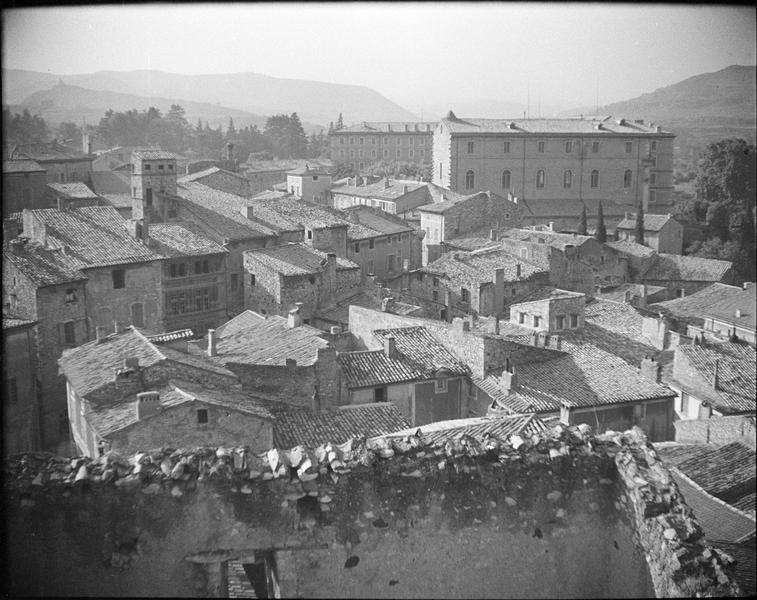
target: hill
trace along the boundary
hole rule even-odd
[[[295,79],[285,79],[253,73],[198,75],[186,75],[147,70],[125,72],[107,71],[76,75],[59,75],[10,69],[3,69],[4,103],[14,105],[33,92],[48,89],[61,80],[67,84],[89,89],[148,97],[181,98],[193,102],[220,105],[259,115],[297,112],[302,120],[325,125],[335,120],[341,111],[347,123],[362,120],[392,121],[413,120],[417,117],[372,89],[365,87]]]

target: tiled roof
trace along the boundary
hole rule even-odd
[[[210,359],[205,353],[199,352],[190,352],[188,347],[187,352],[178,350],[168,345],[160,346],[159,350],[167,359],[173,362],[193,369],[211,372],[216,374],[224,376],[231,382],[236,380],[236,375],[231,371],[225,367],[221,361]]]
[[[213,166],[206,169],[182,176],[177,179],[177,183],[184,183],[196,181],[203,178],[218,172],[223,172],[232,175],[234,175],[240,178],[245,179],[244,177],[235,174],[229,171],[226,171],[215,166]]]
[[[26,276],[35,284],[40,287],[63,284],[75,281],[81,281],[87,279],[86,275],[79,269],[77,264],[59,250],[50,250],[32,242],[4,244],[3,259]]]
[[[41,143],[19,144],[12,150],[10,160],[22,160],[26,158],[31,159],[39,163],[48,162],[55,162],[65,160],[93,160],[95,156],[82,153],[76,149],[66,146],[56,142],[50,142],[46,143]]]
[[[654,263],[644,274],[644,279],[664,281],[671,280],[694,281],[709,281],[716,282],[721,280],[732,267],[732,263],[727,261],[680,255],[660,253]]]
[[[276,235],[274,230],[255,221],[247,219],[241,211],[250,202],[246,198],[218,190],[197,182],[189,182],[177,185],[177,193],[182,199],[181,206],[193,215],[195,223],[204,230],[212,232],[219,236],[233,240],[245,240],[253,238],[261,238],[272,237]]]
[[[250,326],[260,324],[266,317],[251,310],[247,309],[230,320],[219,326],[215,330],[215,334],[218,339],[230,336]]]
[[[692,509],[697,520],[702,527],[708,540],[717,540],[737,542],[755,533],[755,520],[744,513],[709,494],[684,474],[674,468],[670,468],[671,473],[685,501]]]
[[[375,198],[384,200],[395,201],[407,194],[415,191],[421,188],[426,188],[426,183],[415,180],[397,180],[389,178],[381,180],[375,183],[359,186],[341,186],[334,189],[334,193],[345,195],[368,198]]]
[[[100,195],[115,194],[125,194],[130,195],[130,176],[125,173],[110,170],[108,171],[92,171],[90,174],[93,190]]]
[[[657,129],[647,124],[639,124],[634,121],[609,117],[599,118],[595,117],[577,118],[523,119],[519,118],[507,119],[456,118],[453,114],[448,114],[447,118],[442,119],[443,125],[452,133],[509,133],[516,135],[525,133],[538,134],[569,134],[596,135],[600,136],[617,134],[628,135],[643,134],[647,135],[657,133]],[[672,135],[667,132],[659,132],[668,135]]]
[[[14,328],[34,325],[38,322],[36,321],[3,315],[2,320],[2,330],[9,330]]]
[[[347,126],[333,132],[338,134],[353,133],[402,133],[432,133],[438,123],[435,121],[383,122],[370,122],[362,121]],[[408,128],[407,132],[405,130],[406,124]]]
[[[310,164],[306,162],[304,165],[287,172],[288,175],[298,176],[317,175],[329,175],[328,170],[324,168],[319,165]]]
[[[499,247],[481,249],[473,252],[448,252],[421,269],[424,272],[447,278],[453,283],[463,285],[478,282],[493,281],[497,269],[504,269],[504,281],[515,281],[522,279],[526,279],[532,275],[546,272],[542,268]],[[520,265],[520,279],[517,274],[518,267]]]
[[[61,210],[55,209],[41,209],[32,211],[35,218],[45,224],[48,239],[64,247],[67,255],[77,262],[81,268],[154,261],[161,257],[130,235],[126,228],[126,222],[114,208],[109,207],[84,207]]]
[[[254,208],[254,216],[276,228],[280,228],[287,231],[340,226],[349,226],[349,222],[344,214],[337,210],[329,207],[304,200],[298,200],[290,196],[269,200],[257,200],[251,203]]]
[[[190,329],[181,329],[176,331],[146,336],[151,343],[163,343],[186,339],[191,339],[195,337],[194,332]]]
[[[154,249],[156,253],[168,258],[187,256],[202,256],[212,254],[223,254],[228,253],[226,249],[201,233],[196,232],[193,224],[187,223],[168,222],[149,224],[149,236],[155,243]]]
[[[81,182],[74,182],[70,183],[48,183],[47,186],[59,195],[62,195],[72,199],[96,199],[98,196],[86,185]]]
[[[703,321],[705,312],[714,304],[738,294],[743,290],[739,287],[716,282],[690,295],[649,305],[648,310],[659,311],[677,318],[692,318]]]
[[[682,355],[708,389],[707,397],[717,410],[725,412],[754,412],[757,405],[755,400],[757,393],[755,366],[757,362],[757,356],[753,347],[739,344],[724,343],[704,345],[681,345],[675,350]],[[717,391],[713,388],[716,359],[718,363],[718,384]]]
[[[447,199],[443,201],[425,205],[418,207],[418,211],[428,213],[443,214],[459,204],[463,203],[469,200],[487,197],[491,198],[496,202],[500,204],[509,200],[490,191],[483,191],[468,195],[462,195],[446,191],[442,193]],[[429,192],[431,193],[433,197],[433,192]]]
[[[649,247],[626,240],[621,240],[619,241],[610,241],[606,242],[606,245],[619,252],[641,258],[648,258],[656,254],[655,250]]]
[[[626,292],[630,292],[631,297],[642,297],[644,290],[644,285],[635,283],[625,283],[620,285],[616,286],[611,289],[604,289],[596,295],[602,299],[617,302],[624,302]],[[647,285],[646,290],[647,297],[650,298],[659,293],[666,292],[667,288],[661,286]]]
[[[644,231],[660,231],[670,220],[674,220],[670,214],[652,214],[644,213]],[[636,226],[636,215],[635,213],[624,219],[616,226],[616,229],[634,230]]]
[[[177,155],[171,152],[159,150],[134,150],[131,155],[132,159],[157,160],[163,160],[178,159]]]
[[[344,209],[344,213],[348,216],[353,214],[360,224],[371,230],[375,231],[376,235],[387,235],[413,232],[413,228],[407,225],[405,221],[400,218],[379,209],[361,205]],[[348,230],[349,239],[358,239],[356,236],[357,232],[352,232]]]
[[[307,159],[275,160],[255,160],[250,158],[244,165],[245,170],[249,173],[260,173],[285,171],[291,171],[303,167],[305,163],[322,167],[330,168],[335,165],[330,159],[322,158]]]
[[[499,375],[489,375],[483,379],[476,376],[472,377],[472,383],[495,401],[495,407],[488,412],[495,415],[508,414],[533,413],[552,413],[557,412],[561,409],[562,396],[532,388],[523,384],[516,390],[506,391],[501,385]],[[517,374],[521,372],[516,368]]]
[[[284,191],[280,191],[266,190],[255,195],[251,197],[251,200],[269,200],[292,196],[289,192]]]
[[[338,302],[335,306],[324,309],[319,309],[316,314],[321,319],[337,323],[345,324],[349,324],[349,310],[352,305],[378,310],[381,308],[381,303],[375,293],[370,293],[362,291],[357,294]],[[388,306],[387,311],[396,314]]]
[[[390,403],[377,403],[340,407],[334,411],[315,413],[307,409],[291,409],[278,412],[274,424],[274,445],[279,448],[291,448],[298,445],[309,447],[316,447],[325,443],[340,444],[352,438],[371,437],[388,434],[408,428],[410,425],[396,406]]]
[[[46,170],[39,165],[35,160],[10,160],[8,161],[3,161],[3,173],[43,172]]]
[[[467,235],[464,237],[457,237],[450,240],[446,240],[442,243],[452,250],[474,251],[484,248],[489,248],[500,247],[500,243],[497,241],[489,239],[488,235]]]
[[[234,333],[223,333],[217,344],[217,360],[225,364],[233,363],[267,365],[286,365],[286,359],[294,359],[300,367],[315,364],[318,349],[326,348],[329,344],[322,336],[324,332],[305,324],[292,328],[288,327],[286,318],[278,316],[269,316],[265,320],[255,322],[251,319],[247,324],[239,324]]]
[[[546,300],[550,300],[585,297],[585,294],[546,286],[538,288],[518,300],[517,304]]]
[[[383,350],[370,351],[348,352],[339,353],[338,360],[345,378],[346,385],[350,388],[370,387],[379,385],[430,379],[434,377],[423,369],[414,367],[412,363],[404,361],[401,357],[393,358],[387,357]]]
[[[290,243],[284,245],[245,251],[245,257],[252,259],[268,268],[285,276],[295,276],[319,273],[323,271],[327,260],[327,254],[300,243]],[[358,265],[341,257],[336,257],[336,270],[360,269]]]
[[[713,303],[705,310],[704,315],[710,317],[749,329],[754,330],[757,325],[757,321],[755,315],[757,311],[757,284],[753,283],[750,287]],[[737,309],[741,311],[740,316],[736,316]]]
[[[708,444],[666,444],[656,448],[663,461],[677,468],[709,493],[728,503],[739,500],[745,493],[754,492],[757,473],[757,466],[753,449],[739,442],[734,442],[723,446]],[[752,486],[747,490],[745,486]]]
[[[448,350],[422,326],[377,330],[373,331],[374,336],[382,343],[388,335],[394,336],[397,353],[404,361],[411,364],[416,368],[425,371],[428,377],[433,377],[438,369],[444,368],[454,375],[467,375],[471,372],[466,364],[461,361]]]
[[[745,597],[753,597],[757,596],[757,551],[755,548],[754,540],[749,540],[739,543],[732,543],[718,540],[708,536],[711,543],[716,548],[724,551],[735,559],[735,567],[736,579],[740,586]]]
[[[191,382],[178,380],[173,382],[178,391],[182,392],[190,397],[206,403],[254,415],[266,419],[274,419],[274,412],[279,406],[238,389],[217,389]]]
[[[535,414],[527,415],[509,415],[480,417],[443,421],[433,423],[383,436],[387,438],[405,437],[409,435],[414,435],[419,429],[426,441],[436,446],[444,446],[448,441],[460,439],[464,436],[469,436],[479,441],[484,441],[489,438],[494,438],[507,442],[511,435],[517,435],[530,436],[544,432],[546,427],[541,419]]]
[[[537,231],[526,229],[509,229],[503,233],[503,237],[516,240],[527,242],[543,243],[564,251],[566,246],[580,246],[584,243],[593,239],[591,236],[586,236],[574,234],[566,234],[553,232]]]
[[[102,194],[101,197],[105,199],[107,203],[117,209],[131,209],[133,204],[131,195],[127,193],[121,194],[112,194]]]

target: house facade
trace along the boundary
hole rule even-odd
[[[11,317],[4,309],[2,324],[4,357],[3,362],[3,452],[5,456],[21,452],[37,450],[41,449],[39,425],[40,409],[37,385],[39,375],[37,361],[35,321]]]
[[[683,226],[679,223],[669,214],[644,214],[644,244],[660,253],[675,254],[683,254]],[[636,238],[636,214],[629,214],[616,226],[617,240],[634,242]]]
[[[375,183],[368,183],[364,179],[362,185],[357,185],[357,178],[351,178],[347,184],[331,188],[330,192],[334,208],[344,209],[354,206],[368,206],[377,208],[394,215],[410,216],[415,209],[431,202],[427,187],[424,183],[418,181],[402,180],[395,180],[386,177]]]
[[[298,199],[303,199],[318,204],[326,204],[328,201],[328,191],[331,186],[331,175],[326,169],[320,168],[314,168],[307,164],[302,168],[293,170],[288,172],[286,182],[287,191],[294,197]]]
[[[66,146],[56,140],[46,143],[19,144],[12,148],[9,155],[10,161],[23,160],[32,160],[46,171],[46,183],[86,182],[91,171],[94,155],[81,152],[77,149]]]
[[[20,212],[24,209],[44,208],[49,206],[46,191],[47,178],[45,169],[36,162],[30,159],[3,161],[2,196],[2,212],[4,218],[15,212]]]

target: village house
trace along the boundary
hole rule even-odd
[[[664,380],[678,394],[675,407],[679,419],[706,419],[714,416],[737,415],[741,414],[754,415],[756,410],[755,369],[757,358],[754,347],[742,344],[726,342],[716,343],[702,342],[700,337],[694,344],[680,345],[676,348],[672,373]]]
[[[178,183],[182,184],[184,183],[197,182],[217,190],[247,198],[252,196],[250,181],[240,174],[214,166],[206,169],[188,174],[178,178]]]
[[[179,169],[188,175],[214,168],[235,174],[239,172],[239,162],[234,153],[234,143],[228,142],[219,154],[217,158],[208,158],[204,155],[191,149],[187,150],[184,154],[183,169]]]
[[[3,455],[7,457],[12,454],[41,449],[39,424],[40,412],[38,391],[39,375],[36,346],[36,322],[32,320],[17,318],[8,313],[4,306],[2,319],[3,349]]]
[[[703,331],[717,336],[721,338],[735,338],[748,343],[754,346],[757,341],[757,320],[755,316],[757,301],[755,283],[744,283],[744,289],[728,298],[724,298],[707,306],[702,313],[704,320]]]
[[[331,182],[331,176],[327,169],[319,167],[314,167],[306,163],[303,167],[288,172],[286,182],[288,192],[297,199],[303,199],[318,204],[327,204]]]
[[[2,194],[2,210],[3,218],[7,218],[12,213],[19,212],[26,208],[30,209],[50,207],[46,194],[46,188],[47,178],[45,169],[34,160],[23,159],[3,161]]]
[[[431,199],[426,184],[419,181],[384,178],[374,183],[368,183],[365,178],[359,186],[357,177],[352,177],[347,184],[331,187],[330,192],[333,208],[343,209],[355,206],[368,206],[378,208],[388,213],[406,218],[412,215],[416,208],[430,203]]]
[[[360,173],[371,165],[384,161],[427,163],[431,161],[434,122],[364,122],[364,121],[329,132],[329,143],[332,162],[351,165],[353,172]]]
[[[69,147],[54,139],[52,142],[40,143],[17,144],[9,152],[9,161],[19,161],[30,160],[35,162],[46,171],[46,183],[86,182],[91,171],[94,155],[81,152],[74,148]]]
[[[683,247],[683,226],[669,214],[644,214],[643,233],[644,245],[648,246],[659,253],[674,254],[682,255]],[[623,241],[636,241],[636,214],[628,214],[616,227],[617,239]]]
[[[643,207],[646,213],[668,209],[672,199],[673,134],[656,125],[639,120],[605,117],[549,119],[494,119],[458,118],[451,110],[435,127],[433,142],[433,183],[457,192],[468,194],[483,190],[491,190],[504,195],[510,193],[522,200],[601,199]]]
[[[254,195],[269,190],[273,190],[275,185],[282,184],[286,185],[288,172],[304,168],[307,163],[313,167],[327,169],[330,173],[335,164],[329,159],[316,158],[304,160],[300,159],[284,160],[258,160],[250,156],[245,164],[241,165],[241,172],[250,182],[250,192]]]
[[[74,208],[86,206],[97,206],[106,205],[85,183],[79,182],[71,183],[48,183],[46,193],[48,200],[47,204],[49,207],[66,208]]]
[[[467,415],[468,380],[469,368],[452,354],[423,327],[408,327],[382,330],[374,330],[373,334],[378,342],[383,344],[383,349],[340,353],[338,359],[350,404],[389,402],[397,406],[412,426],[416,426],[438,421],[461,418]]]
[[[668,299],[679,298],[689,295],[717,282],[731,284],[734,280],[733,263],[727,261],[674,254],[659,253],[650,261],[651,265],[647,269],[631,279],[634,282],[665,287],[668,291]]]
[[[437,189],[432,192],[432,197],[439,192],[441,200],[419,208],[421,218],[420,227],[425,233],[423,240],[423,265],[436,260],[443,252],[443,244],[454,238],[485,230],[515,227],[519,227],[524,214],[522,206],[492,192],[481,192],[466,196],[454,193],[441,192]]]

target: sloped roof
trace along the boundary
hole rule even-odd
[[[644,213],[644,230],[656,232],[659,231],[670,221],[677,223],[670,214],[654,214]],[[636,226],[636,215],[635,213],[626,218],[625,218],[617,225],[616,229],[634,230]]]
[[[359,222],[367,228],[374,231],[378,235],[389,235],[415,231],[404,220],[379,209],[361,205],[345,208],[343,211],[347,216],[354,215]],[[350,239],[357,239],[356,232],[347,231]]]
[[[548,286],[544,286],[534,290],[528,294],[520,298],[516,304],[520,304],[538,301],[585,297],[585,294],[556,288]]]
[[[97,207],[74,208],[62,210],[54,209],[38,209],[32,211],[34,218],[44,223],[48,239],[64,247],[67,255],[79,264],[79,268],[93,267],[133,263],[148,262],[162,259],[159,255],[130,235],[126,228],[126,222],[114,207]]]
[[[130,175],[122,172],[109,170],[110,171],[92,171],[90,175],[92,186],[95,192],[101,195],[112,194],[130,194]]]
[[[171,152],[159,150],[134,150],[132,153],[132,159],[157,160],[176,160],[179,156]]]
[[[754,330],[757,325],[756,315],[757,309],[757,285],[753,284],[746,289],[739,291],[712,303],[704,312],[705,316],[710,317],[749,329]],[[740,317],[736,316],[736,310],[740,310]]]
[[[435,193],[441,193],[448,199],[430,204],[428,204],[418,207],[418,211],[427,213],[444,214],[456,206],[470,200],[479,199],[486,197],[492,199],[500,204],[511,202],[504,197],[490,191],[482,191],[467,195],[462,195],[444,190]],[[433,197],[433,192],[429,192],[431,193]]]
[[[724,551],[729,555],[735,559],[735,568],[736,578],[743,592],[745,597],[753,597],[757,595],[757,553],[753,539],[738,543],[727,542],[713,537],[708,536],[710,541],[713,546]]]
[[[421,188],[426,188],[426,183],[415,180],[398,180],[390,178],[386,178],[372,184],[357,186],[340,186],[333,189],[334,193],[359,197],[372,198],[384,200],[395,201],[410,193],[414,192]]]
[[[31,159],[39,163],[77,160],[78,161],[93,160],[94,156],[81,152],[74,148],[52,141],[54,142],[46,142],[23,144],[16,145],[13,149],[10,156],[11,160],[16,160]]]
[[[703,320],[705,314],[711,306],[715,305],[720,301],[728,299],[744,290],[737,286],[716,282],[688,296],[651,304],[648,306],[648,310],[659,311],[677,318],[691,318]]]
[[[338,362],[342,369],[347,387],[352,388],[371,387],[379,385],[422,380],[433,378],[433,374],[429,375],[425,370],[415,367],[412,363],[404,361],[401,356],[395,358],[389,357],[381,350],[371,351],[345,352],[338,354]]]
[[[656,260],[644,275],[645,279],[662,281],[669,280],[696,281],[709,281],[716,282],[721,280],[732,267],[732,263],[728,261],[672,254],[659,253]]]
[[[441,344],[428,330],[421,326],[377,330],[373,331],[374,337],[383,343],[387,336],[394,336],[397,354],[405,361],[426,374],[426,378],[433,377],[438,369],[442,368],[447,370],[454,375],[467,375],[471,372],[466,364],[461,361]]]
[[[632,120],[619,119],[608,116],[604,118],[590,117],[582,118],[508,119],[459,118],[449,113],[446,118],[442,119],[442,124],[452,133],[466,134],[471,133],[510,133],[514,135],[519,135],[524,133],[533,134],[572,134],[604,136],[609,135],[648,135],[658,133],[657,129],[647,124],[639,124]],[[668,132],[661,131],[660,134],[673,135]]]
[[[309,447],[316,447],[325,443],[339,444],[353,438],[370,437],[388,434],[408,428],[410,425],[395,405],[389,402],[339,407],[334,411],[316,413],[305,408],[300,409],[292,408],[278,412],[274,424],[274,445],[279,448],[291,448],[298,445]]]
[[[323,272],[327,259],[327,254],[301,243],[290,243],[284,245],[245,251],[245,257],[256,261],[268,268],[285,276],[295,276],[313,274]],[[358,265],[341,257],[336,257],[336,270],[360,269]]]
[[[438,122],[432,121],[426,122],[422,121],[398,122],[370,121],[372,122],[360,121],[332,132],[337,134],[352,133],[418,133],[432,133]],[[408,128],[407,132],[405,130],[406,124]],[[415,128],[417,125],[417,132]]]
[[[634,256],[641,258],[647,258],[656,254],[656,251],[647,246],[626,240],[621,240],[617,241],[609,241],[604,243],[608,246],[619,252]]]
[[[155,243],[154,249],[156,253],[168,258],[187,256],[203,256],[213,254],[223,254],[228,253],[226,249],[209,238],[195,230],[195,225],[188,223],[169,222],[165,223],[155,223],[149,225],[149,236]]]
[[[48,183],[47,187],[51,189],[58,194],[65,196],[72,199],[96,199],[98,196],[85,184],[81,182],[72,182],[70,183]]]
[[[50,250],[38,244],[31,242],[13,244],[6,242],[3,247],[3,259],[26,276],[35,284],[40,287],[56,285],[87,279],[86,275],[80,270],[77,263],[66,256],[59,250]]]
[[[29,159],[21,159],[15,160],[3,161],[3,173],[17,173],[40,172],[45,172],[45,169],[39,165],[36,161]]]
[[[590,236],[586,236],[574,234],[567,234],[526,229],[507,229],[503,234],[504,237],[525,242],[543,243],[564,251],[566,246],[574,246],[578,247],[587,242],[594,239]]]
[[[504,281],[515,281],[519,279],[526,279],[532,275],[547,272],[532,262],[521,258],[499,247],[493,247],[470,252],[449,252],[422,268],[423,272],[437,275],[448,278],[453,283],[464,285],[474,282],[494,281],[495,270],[504,269]],[[518,275],[518,266],[520,266],[520,275]]]
[[[248,327],[261,323],[266,317],[251,310],[247,309],[216,328],[215,332],[217,339],[230,336]]]

